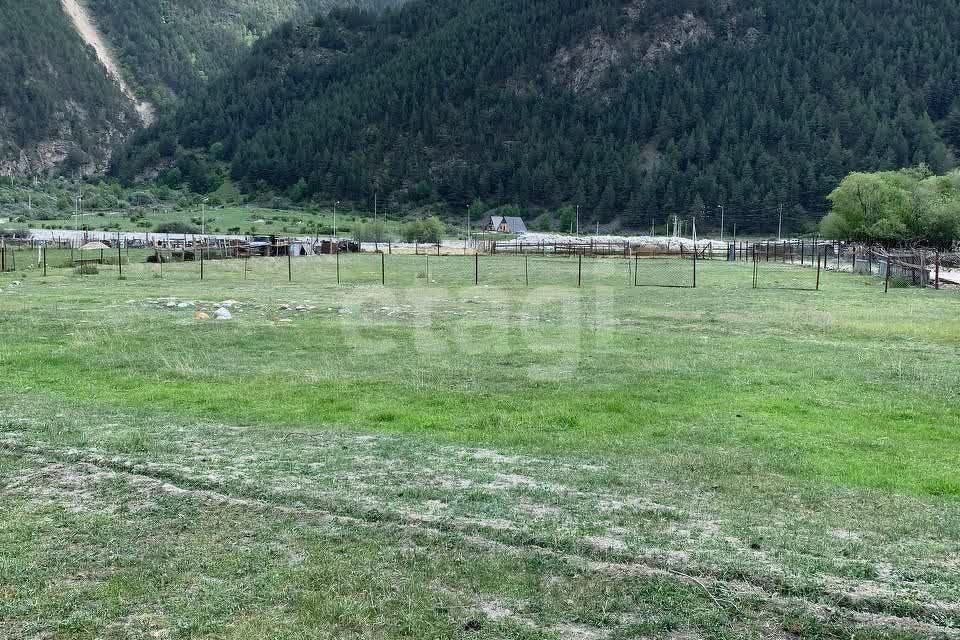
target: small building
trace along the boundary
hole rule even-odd
[[[528,231],[524,222],[521,217],[501,216],[494,215],[487,218],[485,222],[485,230],[494,232],[516,234],[524,234]]]

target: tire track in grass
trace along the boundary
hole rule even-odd
[[[106,471],[121,479],[142,494],[188,495],[205,502],[242,507],[264,513],[274,512],[299,518],[307,517],[345,526],[364,527],[384,532],[425,534],[432,537],[445,537],[484,551],[524,558],[545,554],[579,570],[600,573],[614,579],[639,578],[670,579],[702,590],[721,612],[736,617],[756,599],[763,603],[763,610],[784,614],[799,609],[824,622],[834,621],[839,617],[859,626],[880,629],[901,629],[947,638],[960,638],[960,630],[940,623],[943,612],[918,602],[914,608],[923,619],[889,614],[883,602],[864,603],[851,600],[842,594],[825,591],[813,595],[833,601],[832,606],[819,603],[745,580],[734,580],[679,571],[652,560],[578,547],[573,550],[548,538],[484,526],[478,522],[463,521],[455,522],[418,519],[393,511],[375,508],[357,503],[330,500],[308,495],[298,496],[280,495],[263,487],[240,491],[204,477],[153,469],[128,461],[76,451],[64,451],[0,441],[0,453],[26,458],[40,467],[38,474],[25,480],[42,480],[45,474],[69,473],[82,476]],[[22,490],[29,484],[22,481],[0,485],[2,492]]]

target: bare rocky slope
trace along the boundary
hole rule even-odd
[[[137,98],[122,75],[120,68],[111,49],[99,32],[85,6],[78,0],[62,0],[63,9],[69,17],[76,30],[87,46],[91,47],[96,53],[98,59],[108,74],[118,85],[123,94],[131,101],[145,126],[152,124],[155,119],[155,108],[149,101],[142,101]]]

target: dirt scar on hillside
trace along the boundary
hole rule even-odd
[[[149,126],[155,121],[155,110],[153,105],[146,101],[138,101],[136,97],[124,79],[110,49],[98,31],[84,6],[77,0],[62,0],[62,8],[70,18],[79,34],[86,43],[94,49],[99,60],[108,73],[118,84],[122,92],[135,106],[136,110],[145,126]]]

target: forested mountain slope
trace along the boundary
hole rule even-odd
[[[141,91],[143,96],[163,105],[180,96],[189,96],[207,79],[217,76],[246,52],[249,46],[285,21],[301,21],[336,7],[350,7],[376,10],[399,4],[400,0],[165,0],[84,0],[98,21],[98,25],[116,50],[121,62],[129,75],[128,81]]]
[[[132,105],[104,70],[93,50],[87,47],[62,9],[59,0],[0,0],[0,143],[0,175],[29,173],[40,166],[68,162],[70,170],[90,162],[91,158],[85,151],[94,152],[114,142],[138,120]]]
[[[112,147],[141,124],[133,105],[139,102],[142,114],[149,114],[154,104],[162,110],[198,90],[205,80],[218,75],[248,50],[251,45],[286,19],[303,19],[336,6],[375,8],[396,4],[397,0],[149,0],[83,0],[68,3],[71,12],[81,11],[104,41],[101,50],[108,49],[131,93],[127,97],[67,16],[59,0],[0,0],[0,174],[30,175],[57,166],[69,170],[102,168]]]
[[[130,181],[147,167],[179,162],[196,172],[208,154],[229,161],[233,176],[249,190],[274,188],[295,197],[393,198],[395,205],[441,199],[457,211],[473,198],[550,207],[577,202],[602,222],[618,219],[642,228],[668,213],[715,212],[719,203],[741,219],[741,228],[765,225],[779,202],[792,214],[812,216],[826,208],[824,197],[848,171],[887,169],[923,162],[940,172],[954,162],[949,145],[957,145],[960,36],[950,25],[960,24],[960,4],[954,0],[814,0],[789,4],[778,0],[632,0],[435,0],[413,2],[376,20],[350,13],[283,28],[260,42],[236,69],[184,101],[180,109],[140,136],[117,159],[112,171]]]

